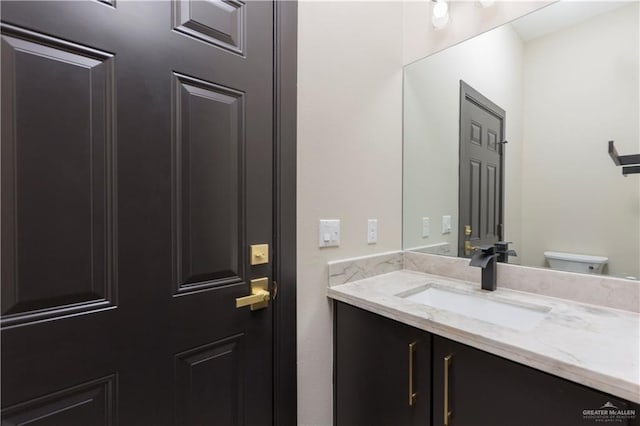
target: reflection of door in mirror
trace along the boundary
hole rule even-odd
[[[505,111],[463,81],[460,81],[460,115],[459,208],[458,257],[471,257],[476,246],[491,245],[502,239],[503,207],[503,160]]]

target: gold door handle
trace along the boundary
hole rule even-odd
[[[414,375],[414,354],[415,356],[417,342],[413,342],[408,345],[409,368],[409,381],[408,396],[408,400],[409,406],[413,406],[416,401],[417,394],[414,390],[414,383],[413,379]]]
[[[467,239],[464,243],[464,247],[465,255],[468,256],[472,255],[475,251],[479,249],[478,247],[472,245],[470,241],[468,240]]]
[[[270,298],[270,294],[268,290],[268,278],[258,278],[260,279],[251,280],[251,295],[242,297],[236,298],[236,308],[242,308],[240,307],[250,306],[252,311],[268,307],[268,305]]]
[[[464,240],[464,250],[465,256],[470,256],[476,249],[477,251],[477,247],[473,246],[472,245],[469,239]],[[464,228],[464,234],[467,238],[471,238],[472,230],[470,225],[465,225]]]
[[[450,418],[452,414],[452,411],[450,411],[449,396],[449,369],[451,365],[452,361],[453,354],[448,354],[444,359],[444,399],[443,408],[444,422],[444,426],[449,426]]]

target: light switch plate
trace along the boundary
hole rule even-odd
[[[423,217],[422,220],[422,238],[428,238],[430,234],[430,221],[429,217]]]
[[[446,234],[451,233],[451,216],[449,215],[444,215],[446,216],[442,216],[442,234]]]
[[[340,220],[320,220],[319,229],[319,247],[336,247],[340,245]]]
[[[373,244],[377,243],[378,228],[377,219],[369,219],[368,222],[367,236],[367,240],[368,244]]]

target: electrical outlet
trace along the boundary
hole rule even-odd
[[[430,221],[429,217],[423,217],[422,220],[422,238],[428,238],[430,234]]]
[[[377,219],[369,219],[368,221],[368,225],[367,240],[368,244],[373,244],[377,243],[378,233]]]
[[[442,216],[442,234],[447,234],[451,233],[451,216],[449,215],[444,215],[446,216]]]

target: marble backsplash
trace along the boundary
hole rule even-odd
[[[640,281],[629,280],[600,275],[590,275],[505,264],[498,264],[498,286],[520,291],[554,297],[634,312],[640,313]],[[398,251],[394,252],[330,262],[329,267],[329,286],[334,286],[386,273],[404,269],[479,283],[481,276],[480,268],[469,266],[468,259],[422,253]]]
[[[396,251],[361,257],[329,262],[329,285],[330,287],[394,271],[403,270],[403,251]]]

